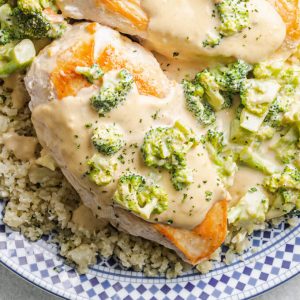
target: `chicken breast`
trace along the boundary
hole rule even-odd
[[[133,235],[140,236],[159,243],[176,251],[185,261],[194,264],[208,258],[223,242],[226,234],[228,194],[220,182],[215,167],[210,161],[208,155],[201,145],[195,143],[186,156],[187,167],[191,170],[188,189],[175,190],[167,170],[157,170],[146,166],[140,149],[146,135],[154,128],[172,128],[176,126],[184,131],[190,128],[198,137],[201,133],[201,127],[186,108],[182,86],[167,79],[153,55],[138,44],[131,41],[110,28],[94,23],[79,23],[68,30],[61,39],[54,42],[43,50],[34,61],[25,79],[26,86],[31,98],[30,107],[32,111],[32,119],[39,141],[54,158],[66,177],[78,192],[86,206],[90,208],[98,218],[107,219],[114,226]],[[143,177],[160,187],[168,198],[168,207],[147,217],[138,214],[114,200],[122,176],[129,171]],[[123,69],[131,73],[134,82],[132,88],[122,103],[100,116],[91,104],[91,98],[107,88],[116,84],[116,78]],[[93,130],[105,126],[115,126],[124,136],[125,141],[120,151],[112,155],[100,154],[92,141]],[[90,160],[96,155],[105,164],[111,166],[110,173],[103,173],[99,180],[110,178],[105,184],[91,180]],[[98,63],[104,72],[103,79],[92,81],[78,73],[77,67],[88,67]]]
[[[178,1],[170,0],[128,0],[124,1],[116,0],[58,0],[57,3],[64,15],[72,18],[92,20],[117,29],[124,33],[139,36],[148,47],[168,57],[176,56],[176,59],[205,61],[209,58],[214,61],[232,57],[245,60],[250,63],[255,63],[267,58],[282,46],[286,49],[286,46],[292,47],[293,41],[298,40],[300,36],[299,9],[297,0],[292,1],[284,0],[252,0],[245,2],[246,8],[241,8],[245,14],[249,14],[249,23],[240,24],[244,29],[233,34],[229,33],[219,41],[212,45],[212,42],[218,40],[220,24],[220,18],[216,16],[216,8],[214,4],[221,1],[203,0],[205,1],[191,0]],[[237,7],[238,2],[234,2]]]

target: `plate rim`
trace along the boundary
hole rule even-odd
[[[31,276],[26,276],[17,270],[22,267],[18,266],[15,269],[13,265],[16,263],[10,262],[9,258],[4,259],[0,252],[0,264],[23,280],[35,287],[39,288],[47,293],[61,298],[62,299],[71,300],[75,299],[76,300],[88,299],[88,298],[73,294],[67,291],[60,290],[53,285],[51,288],[46,286],[51,285],[46,283],[41,279],[37,281],[41,282],[36,282],[29,277]],[[261,295],[265,294],[274,289],[284,284],[293,278],[300,276],[300,269],[293,273],[285,279],[281,280],[273,285],[272,285],[260,292],[254,293],[248,297],[242,298],[237,295],[233,296],[229,296],[222,299],[234,299],[245,300],[252,299]],[[282,276],[278,276],[279,278]]]

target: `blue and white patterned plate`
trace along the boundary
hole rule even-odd
[[[197,272],[191,271],[175,279],[168,280],[164,278],[146,277],[137,272],[123,270],[114,259],[104,260],[99,260],[97,265],[91,268],[87,275],[78,275],[75,270],[65,264],[63,259],[57,255],[57,248],[43,240],[34,243],[30,242],[18,233],[11,230],[0,221],[0,260],[3,264],[28,281],[54,294],[70,299],[188,299],[246,299],[260,294],[286,281],[300,272],[300,225],[288,229],[283,223],[276,229],[255,232],[252,239],[252,245],[260,248],[256,253],[249,251],[242,257],[243,261],[237,261],[228,266],[217,262],[213,271],[205,275],[201,275]],[[0,214],[4,205],[0,203]]]

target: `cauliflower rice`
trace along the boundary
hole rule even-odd
[[[126,268],[130,268],[136,271],[141,271],[148,276],[164,275],[168,278],[175,277],[188,270],[191,266],[182,261],[174,252],[153,242],[121,232],[104,222],[96,219],[87,208],[83,206],[78,195],[66,180],[49,155],[47,155],[38,143],[30,118],[30,111],[27,104],[29,99],[23,83],[23,75],[17,74],[5,81],[0,81],[0,200],[7,201],[3,219],[4,223],[14,229],[19,231],[31,241],[36,241],[44,235],[51,235],[50,241],[59,245],[60,253],[70,263],[74,265],[80,273],[85,273],[89,265],[95,264],[98,255],[105,258],[114,257]],[[235,257],[235,253],[243,253],[250,245],[247,232],[230,227],[226,242],[230,248],[225,257],[225,263],[231,263]],[[211,256],[210,261],[204,261],[195,268],[202,273],[210,271],[213,267],[212,260],[220,261],[220,248]],[[19,148],[6,142],[6,137],[12,134],[19,139],[22,144],[22,154]],[[88,222],[84,223],[77,222],[75,215],[79,212],[86,215]],[[298,223],[298,218],[292,218],[289,222],[292,227]],[[91,219],[96,226],[90,226]],[[260,225],[259,229],[263,229],[265,225]]]

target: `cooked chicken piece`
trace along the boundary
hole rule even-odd
[[[140,236],[159,243],[174,250],[186,261],[193,264],[208,258],[224,241],[226,233],[228,195],[220,182],[215,168],[202,146],[196,145],[189,151],[186,157],[187,166],[192,171],[188,189],[178,190],[174,188],[167,170],[156,170],[145,166],[140,149],[146,134],[152,128],[161,127],[168,128],[179,122],[199,135],[201,128],[191,113],[187,111],[182,86],[167,79],[156,60],[150,52],[111,29],[94,23],[81,23],[74,26],[59,40],[54,42],[43,50],[34,61],[25,79],[26,86],[31,98],[32,120],[40,143],[54,158],[66,177],[78,192],[86,206],[90,208],[98,218],[107,219],[114,226],[133,235]],[[120,177],[129,170],[155,182],[168,196],[168,207],[147,217],[135,214],[113,200]],[[132,88],[122,103],[100,117],[98,113],[91,104],[91,98],[107,87],[116,85],[116,77],[124,68],[131,73],[134,81]],[[124,135],[125,143],[120,151],[110,156],[100,154],[94,146],[91,139],[93,128],[102,126],[115,126]],[[111,176],[108,182],[95,184],[91,179],[88,161],[96,155],[100,155],[100,160],[106,164],[113,162],[111,172],[97,178],[103,181]],[[78,67],[89,67],[97,63],[104,72],[103,78],[92,81],[78,73]]]
[[[220,19],[216,14],[216,9],[214,1],[208,0],[201,1],[195,0],[176,1],[172,0],[90,0],[86,1],[78,0],[58,0],[57,3],[65,16],[77,19],[88,19],[115,28],[124,33],[139,36],[148,47],[168,57],[173,57],[175,52],[177,59],[194,60],[207,60],[207,58],[221,59],[232,57],[243,59],[251,63],[257,62],[267,58],[282,45],[285,39],[290,46],[291,41],[299,40],[300,30],[298,0],[251,0],[245,3],[249,16],[249,24],[241,17],[241,22],[236,26],[242,26],[243,30],[237,29],[236,33],[230,32],[217,43],[219,33],[217,29],[220,28]]]

